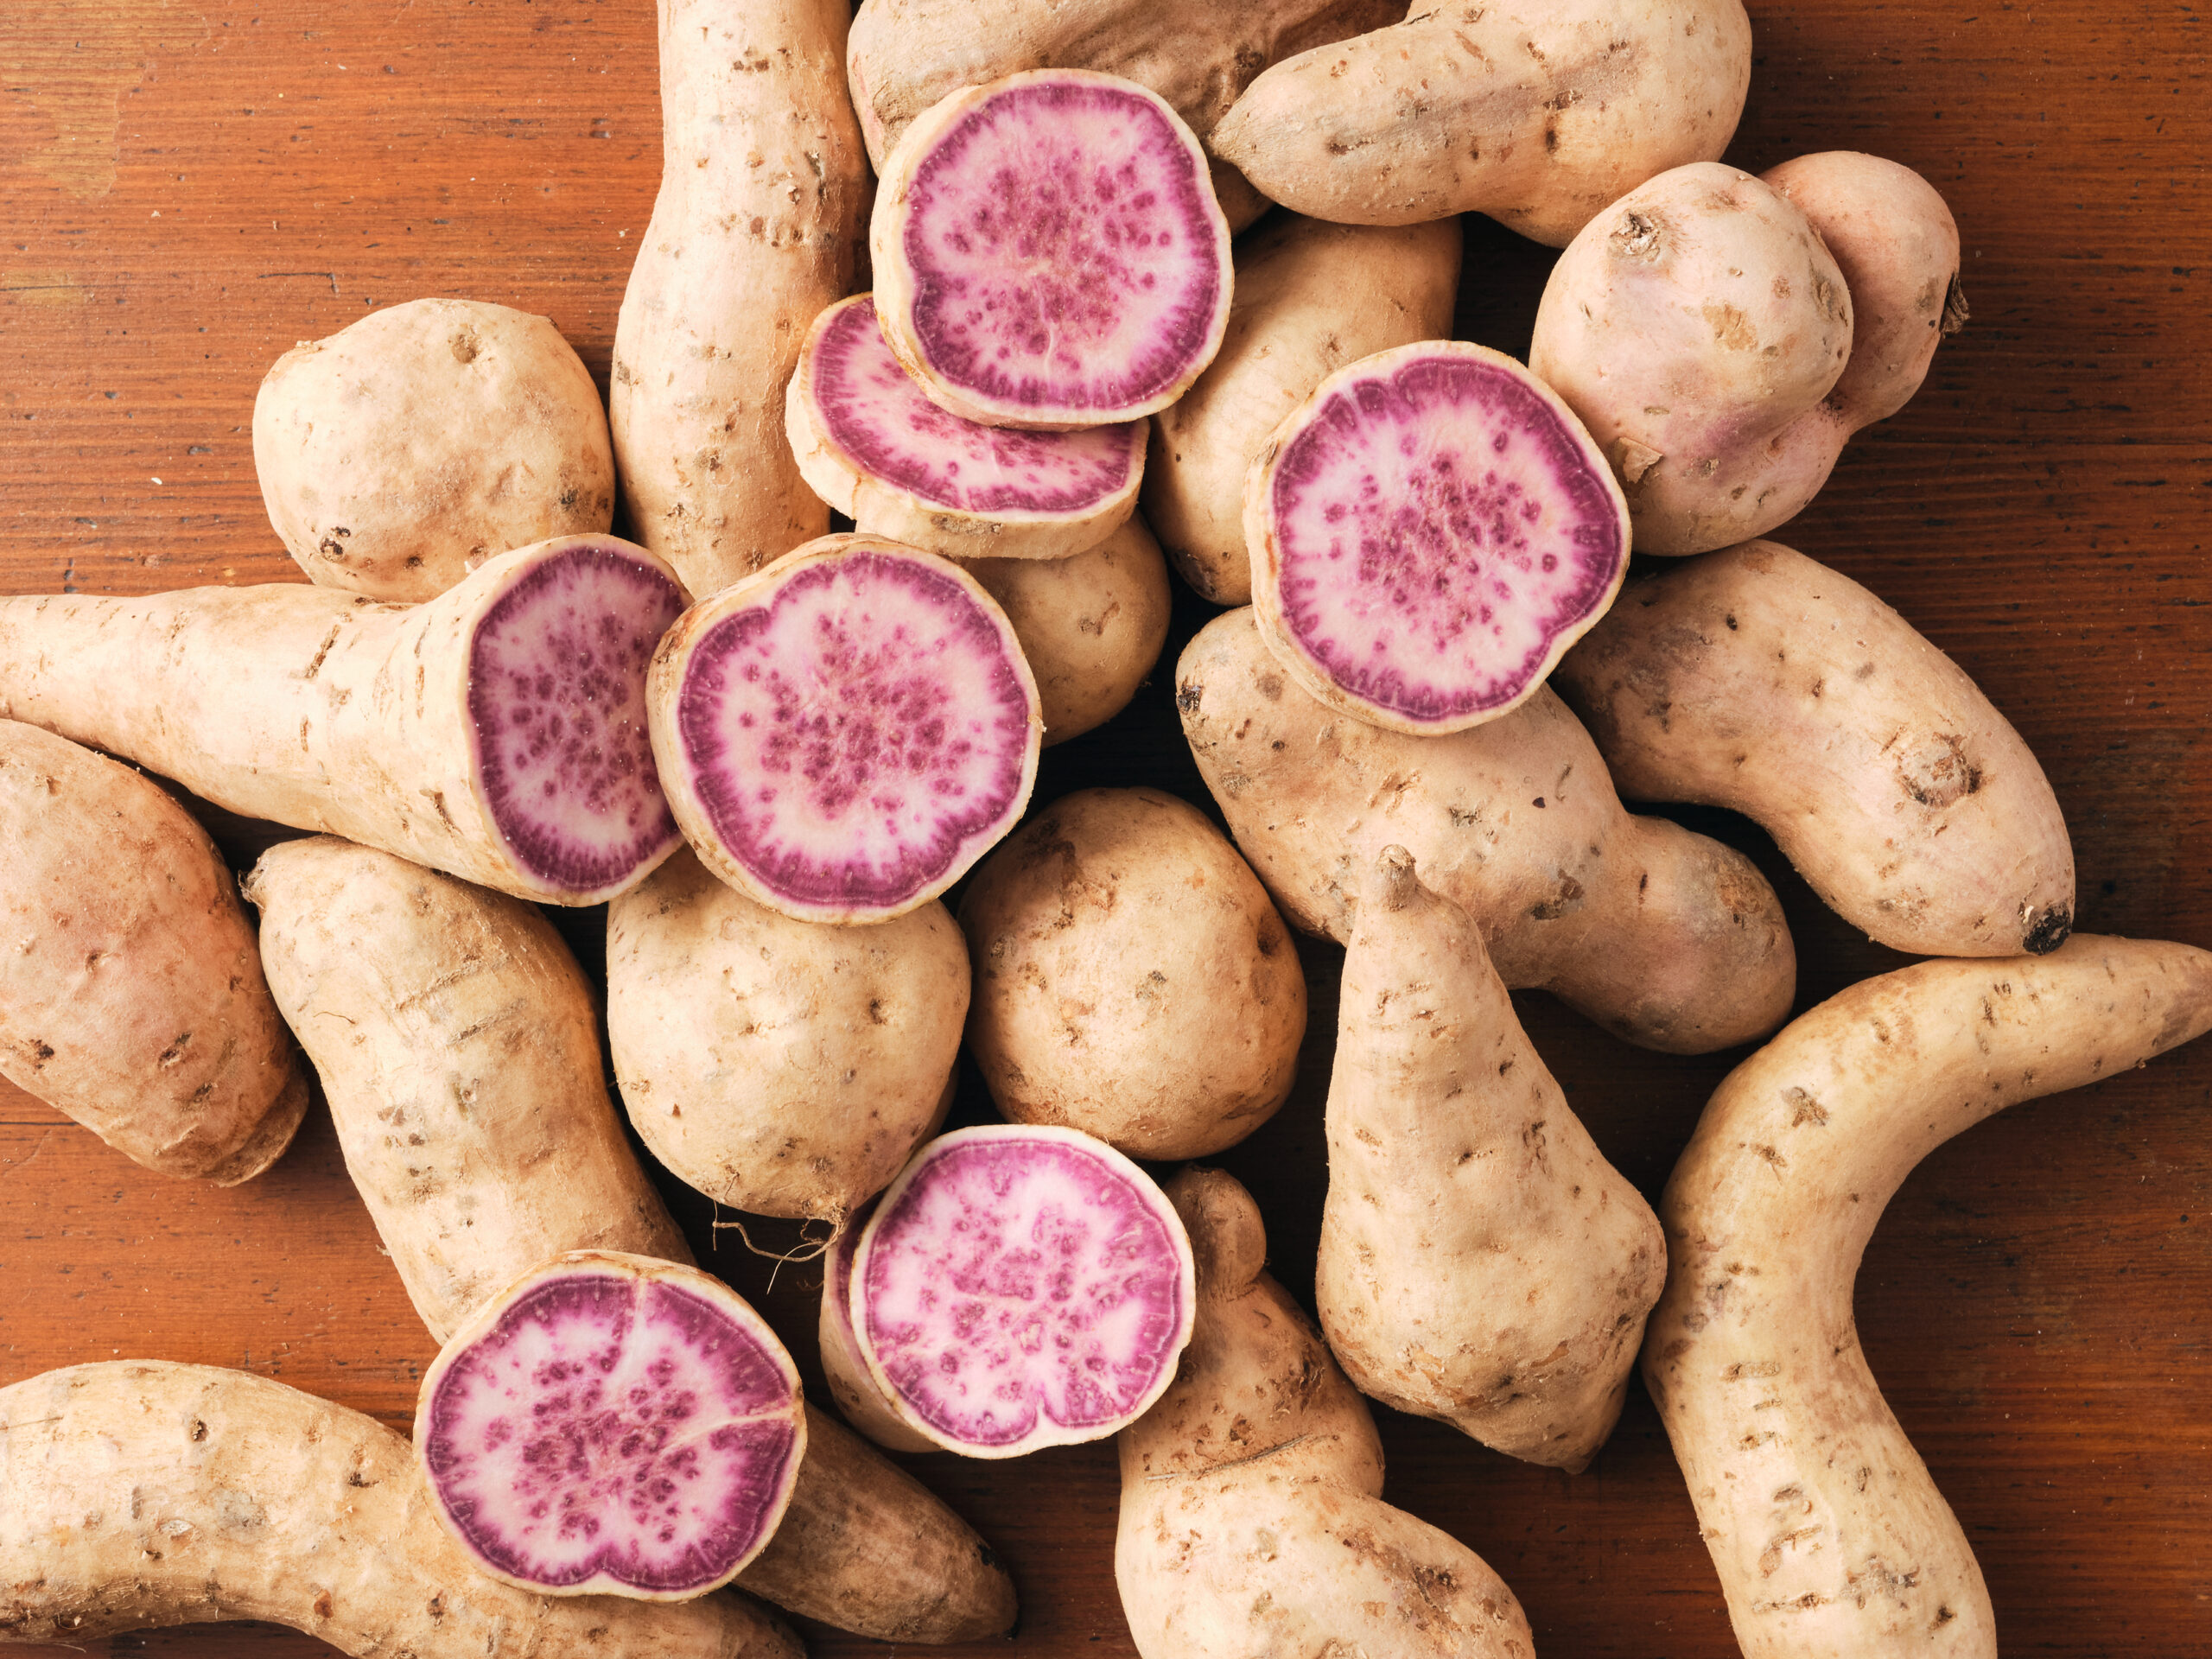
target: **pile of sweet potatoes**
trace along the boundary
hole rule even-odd
[[[799,1638],[760,1602],[883,1643],[969,1643],[1012,1630],[1018,1588],[988,1543],[886,1452],[1007,1459],[1113,1437],[1124,1482],[1112,1570],[1143,1659],[1530,1654],[1513,1589],[1461,1541],[1388,1503],[1370,1399],[1449,1424],[1493,1452],[1575,1472],[1602,1456],[1641,1361],[1745,1654],[1995,1653],[1995,1615],[1969,1545],[1859,1355],[1850,1310],[1858,1262],[1890,1194],[1941,1141],[2005,1105],[2109,1077],[2212,1029],[2212,952],[2075,933],[2075,860],[2059,799],[2025,741],[1968,675],[1872,591],[1777,542],[1862,428],[1902,410],[1965,316],[1952,212],[1917,173],[1853,151],[1805,154],[1756,176],[1724,163],[1754,64],[1738,0],[1591,0],[1392,14],[1368,0],[1290,0],[1168,16],[1153,3],[840,0],[663,0],[664,177],[598,387],[549,321],[450,298],[391,307],[273,364],[251,417],[270,522],[308,582],[0,601],[0,1072],[164,1175],[246,1183],[323,1111],[396,1274],[435,1340],[411,1440],[259,1375],[114,1354],[0,1386],[0,1643],[237,1618],[283,1622],[356,1653],[793,1656]],[[1537,988],[1622,1042],[1670,1055],[1744,1050],[1654,1207],[1586,1128],[1509,993]],[[1849,927],[1921,961],[1802,1008],[1784,900],[1757,858],[1624,800],[1735,810]],[[1558,250],[1526,361],[1450,334],[1471,213]],[[818,1324],[772,1321],[696,1255],[668,1201],[696,1193],[821,1292]],[[1270,1277],[1260,1197],[1206,1160],[1248,1141],[1247,1167],[1325,1142],[1325,1197],[1275,1232],[1315,1243],[1311,1310]],[[134,766],[271,826],[278,842],[235,873],[187,809]],[[1191,766],[1135,771],[1114,721],[1147,692]],[[1045,747],[1092,733],[1094,789],[1039,791]],[[580,911],[605,954],[588,969],[541,906]]]

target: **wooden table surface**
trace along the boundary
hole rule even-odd
[[[0,24],[0,592],[112,592],[296,578],[259,505],[248,435],[255,387],[280,352],[385,305],[433,294],[492,300],[551,315],[604,385],[616,311],[660,168],[653,12],[649,0],[16,0]],[[1751,100],[1731,158],[1755,169],[1810,149],[1864,148],[1916,167],[1944,192],[1961,225],[1972,320],[1905,411],[1859,439],[1786,541],[1868,583],[1965,665],[2023,732],[2050,772],[2075,838],[2083,928],[2212,944],[2209,509],[2212,505],[2212,200],[2202,182],[2212,121],[2202,18],[2180,3],[2071,0],[1988,5],[1758,0]],[[1977,1549],[2010,1653],[2201,1656],[2212,1641],[2212,1048],[2203,1044],[2094,1089],[2018,1108],[1942,1148],[1904,1185],[1866,1256],[1858,1308],[1871,1364]],[[320,1109],[271,1174],[231,1192],[145,1173],[43,1105],[0,1085],[0,1382],[79,1361],[145,1356],[251,1369],[406,1427],[431,1346],[383,1255]],[[1736,1651],[1681,1480],[1640,1385],[1611,1445],[1580,1478],[1510,1463],[1440,1427],[1382,1412],[1391,1497],[1472,1545],[1519,1592],[1547,1656],[1697,1658]],[[1110,1444],[995,1464],[924,1457],[912,1465],[1005,1553],[1026,1599],[1020,1636],[976,1653],[1128,1655],[1109,1563],[1117,1486]],[[1540,995],[1519,999],[1532,1035],[1607,1154],[1655,1198],[1708,1092],[1738,1055],[1673,1059],[1624,1048]],[[1260,1196],[1283,1279],[1307,1296],[1324,1179],[1321,1126],[1339,952],[1307,944],[1313,1019],[1296,1096],[1275,1122],[1222,1160]],[[1211,607],[1183,593],[1163,669],[1116,723],[1046,755],[1038,799],[1089,785],[1149,783],[1205,799],[1173,716],[1168,664]],[[1743,820],[1701,812],[1685,818],[1752,852],[1783,893],[1799,944],[1802,1007],[1900,960],[1853,938]],[[1522,353],[1550,254],[1472,222],[1459,333]],[[760,1302],[810,1369],[816,1271],[756,1260],[696,1198],[663,1179],[704,1260]],[[324,1650],[275,1627],[232,1625],[119,1638],[100,1651],[274,1656]],[[564,918],[588,963],[601,923],[595,911]],[[817,1655],[861,1653],[874,1644],[809,1629]],[[218,830],[241,865],[262,837],[234,823]],[[961,1118],[990,1109],[971,1073]]]

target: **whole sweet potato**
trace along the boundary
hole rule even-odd
[[[1444,738],[1408,737],[1329,711],[1298,687],[1267,650],[1248,610],[1219,616],[1194,639],[1177,665],[1177,702],[1194,755],[1243,852],[1295,925],[1341,940],[1349,937],[1355,899],[1384,847],[1408,848],[1431,887],[1473,915],[1507,986],[1546,988],[1621,1038],[1665,1052],[1704,1053],[1772,1031],[1787,1015],[1795,987],[1795,951],[1774,891],[1743,855],[1665,820],[1632,817],[1623,810],[1589,734],[1547,688],[1506,716]]]
[[[1212,132],[1212,147],[1268,197],[1307,215],[1349,223],[1406,225],[1473,210],[1538,241],[1562,246],[1611,200],[1666,168],[1719,157],[1732,136],[1749,87],[1751,39],[1739,0],[1418,0],[1402,23],[1281,61],[1258,77]]]
[[[33,726],[0,719],[0,1075],[73,1118],[135,1161],[161,1173],[235,1185],[260,1173],[288,1147],[308,1104],[307,1077],[263,976],[253,931],[222,857],[203,829],[158,785],[127,767]]]

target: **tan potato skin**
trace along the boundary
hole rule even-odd
[[[967,1040],[996,1103],[1009,1121],[1079,1128],[1133,1157],[1170,1160],[1205,1155],[1242,1141],[1279,1109],[1291,1089],[1307,1009],[1304,976],[1290,933],[1249,868],[1201,812],[1161,791],[1142,789],[1082,791],[1052,804],[999,846],[978,870],[962,900],[960,917],[977,975]]]
[[[1456,218],[1408,228],[1346,226],[1281,213],[1234,246],[1235,287],[1226,334],[1214,361],[1178,402],[1154,417],[1141,497],[1145,513],[1179,574],[1209,601],[1230,607],[1251,602],[1251,575],[1243,517],[1245,474],[1270,434],[1334,370],[1377,352],[1450,332],[1461,267],[1462,230]]]
[[[1198,1263],[1198,1315],[1174,1382],[1151,1411],[1117,1436],[1122,1486],[1115,1554],[1116,1581],[1141,1659],[1310,1659],[1313,1655],[1354,1654],[1381,1659],[1530,1659],[1533,1641],[1514,1593],[1483,1560],[1450,1535],[1382,1501],[1382,1452],[1367,1409],[1298,1306],[1263,1271],[1266,1238],[1256,1207],[1240,1184],[1219,1171],[1188,1170],[1166,1187],[1191,1236]]]
[[[1783,545],[1758,541],[1695,558],[1631,588],[1561,664],[1555,683],[1586,721],[1618,786],[1637,799],[1696,802],[1738,810],[1763,825],[1825,902],[1878,943],[1914,955],[2003,957],[2056,949],[2072,927],[2075,865],[2060,805],[2028,747],[1964,671],[1867,589]]]
[[[1617,1422],[1648,1313],[1666,1279],[1664,1241],[1649,1205],[1601,1154],[1524,1033],[1468,913],[1421,886],[1411,855],[1396,847],[1384,850],[1357,912],[1345,957],[1338,1041],[1327,1103],[1328,1179],[1315,1281],[1318,1311],[1332,1350],[1361,1390],[1400,1409],[1439,1419],[1509,1456],[1580,1472]]]
[[[21,720],[133,760],[232,812],[367,844],[513,895],[572,906],[601,902],[649,873],[648,860],[616,887],[581,893],[556,887],[525,868],[509,850],[483,793],[467,705],[471,644],[480,620],[512,583],[571,544],[564,538],[499,556],[436,600],[410,607],[303,584],[200,588],[130,599],[67,594],[0,599],[0,719]],[[629,557],[644,551],[616,542]]]
[[[251,1618],[290,1625],[353,1656],[409,1654],[442,1659],[804,1659],[800,1644],[781,1624],[734,1594],[654,1604],[613,1597],[543,1598],[485,1576],[440,1523],[409,1441],[365,1415],[248,1373],[153,1361],[119,1361],[51,1370],[0,1393],[0,1643],[83,1643],[126,1630]]]
[[[824,1412],[810,1406],[806,1414],[806,1453],[791,1507],[766,1547],[737,1578],[739,1586],[808,1618],[882,1642],[943,1644],[1011,1634],[1018,1611],[1014,1585],[991,1549],[918,1483]]]
[[[1669,1052],[1707,1052],[1761,1037],[1786,1019],[1795,988],[1795,950],[1772,888],[1742,855],[1663,820],[1633,817],[1623,810],[1589,734],[1547,688],[1505,717],[1446,738],[1409,738],[1326,710],[1296,685],[1264,647],[1248,609],[1220,616],[1194,639],[1177,665],[1177,702],[1195,758],[1243,854],[1294,925],[1340,940],[1349,938],[1353,899],[1384,847],[1402,844],[1418,859],[1425,880],[1478,921],[1498,974],[1513,988],[1545,988],[1624,1039]]]
[[[950,92],[1031,68],[1084,68],[1128,79],[1160,94],[1203,141],[1258,73],[1277,59],[1381,26],[1402,14],[1396,0],[1251,0],[1237,5],[1161,5],[1155,0],[1071,0],[1045,7],[1008,0],[864,0],[852,23],[848,57],[850,91],[872,161],[880,171],[913,119]],[[1268,204],[1233,169],[1214,161],[1216,192],[1232,226],[1241,227],[1260,216]]]
[[[1067,558],[1048,560],[1019,558],[956,560],[1005,610],[1038,684],[1044,723],[1043,746],[1049,747],[1097,728],[1126,707],[1154,669],[1166,637],[1173,602],[1166,564],[1158,543],[1141,518],[1130,518],[1100,544]]]
[[[1745,1659],[1993,1659],[1998,1650],[1989,1598],[1965,1535],[1876,1387],[1855,1332],[1851,1296],[1862,1252],[1890,1197],[1922,1158],[1955,1135],[2005,1106],[2113,1076],[2212,1028],[2212,955],[2184,945],[2078,936],[2045,957],[1924,963],[1862,982],[1805,1014],[1722,1082],[1670,1179],[1661,1208],[1671,1257],[1669,1287],[1649,1323],[1643,1372],[1681,1465]]]
[[[331,836],[280,843],[262,855],[245,887],[262,914],[261,955],[279,1006],[315,1065],[352,1178],[420,1317],[442,1344],[469,1315],[526,1268],[567,1250],[593,1249],[690,1262],[690,1249],[626,1142],[604,1081],[592,989],[560,937],[534,906]]]
[[[253,931],[221,855],[202,828],[159,786],[129,768],[33,726],[0,720],[0,1076],[78,1121],[135,1162],[163,1173],[234,1185],[257,1175],[286,1150],[308,1104],[307,1076],[264,979]]]
[[[942,903],[932,901],[881,925],[852,928],[793,919],[768,910],[713,877],[690,852],[681,852],[609,909],[607,953],[608,1029],[618,1090],[646,1147],[680,1179],[720,1202],[753,1214],[822,1219],[840,1226],[857,1206],[886,1187],[934,1123],[956,1061],[969,1001],[969,964],[962,933]]]
[[[1719,157],[1733,135],[1750,83],[1751,29],[1740,0],[1452,0],[1438,6],[1419,0],[1402,22],[1281,61],[1260,76],[1212,131],[1212,147],[1266,195],[1303,214],[1348,223],[1407,225],[1478,210],[1538,242],[1561,247],[1610,201],[1666,168]]]
[[[324,340],[302,343],[280,358],[264,379],[255,401],[252,435],[256,469],[272,525],[311,582],[378,598],[419,603],[448,589],[492,556],[559,536],[607,531],[614,506],[614,467],[606,416],[589,372],[550,320],[493,303],[434,297],[377,310]]]
[[[664,174],[618,317],[609,398],[613,452],[637,539],[670,562],[695,598],[706,596],[828,529],[828,509],[803,480],[784,435],[785,388],[816,315],[849,291],[869,183],[859,132],[838,74],[849,16],[848,0],[658,0]]]
[[[1612,461],[1630,501],[1637,552],[1678,555],[1707,551],[1758,536],[1796,516],[1822,486],[1851,435],[1900,409],[1921,384],[1940,338],[1964,325],[1956,227],[1939,194],[1909,169],[1870,156],[1830,151],[1797,158],[1758,178],[1713,162],[1653,178],[1593,219],[1556,264],[1540,306],[1529,360],[1576,410]]]

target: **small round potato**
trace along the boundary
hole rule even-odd
[[[959,912],[976,975],[967,1038],[998,1107],[1010,1120],[1083,1129],[1134,1157],[1174,1160],[1207,1155],[1243,1140],[1274,1112],[1289,1093],[1306,1016],[1306,983],[1288,931],[1260,883],[1228,841],[1193,807],[1154,789],[1100,790],[1076,792],[1040,812],[993,853],[977,872]]]
[[[490,556],[559,536],[607,532],[612,523],[615,474],[606,415],[589,373],[550,320],[493,303],[433,297],[378,310],[323,340],[302,343],[281,358],[262,382],[251,429],[256,465],[270,523],[312,582],[383,599],[419,603],[445,592]]]

